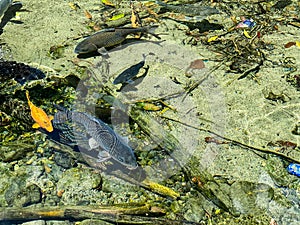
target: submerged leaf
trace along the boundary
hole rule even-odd
[[[114,7],[115,5],[108,0],[101,0],[102,3],[108,6],[110,6]]]
[[[115,15],[108,20],[112,21],[117,20],[122,18],[126,15],[124,13],[120,13],[120,14]]]
[[[209,43],[210,42],[214,41],[218,38],[217,34],[216,36],[210,37],[207,42]]]
[[[251,39],[251,37],[248,32],[244,29],[243,34],[244,32],[245,37],[246,37],[250,39]]]

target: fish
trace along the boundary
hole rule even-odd
[[[3,16],[0,23],[0,34],[2,33],[3,29],[3,28],[12,18],[16,16],[16,12],[20,10],[22,7],[22,3],[20,2],[13,2],[10,0],[0,0],[0,18],[3,14]]]
[[[15,79],[19,84],[24,85],[26,81],[41,79],[45,78],[45,74],[40,70],[36,68],[28,66],[26,64],[14,61],[0,61],[0,82],[3,82],[9,79]]]
[[[157,4],[169,11],[175,12],[176,13],[180,13],[189,16],[197,16],[206,17],[214,14],[218,14],[219,12],[216,8],[208,7],[210,6],[191,5],[173,5],[169,4],[156,0],[156,4]]]
[[[30,91],[26,90],[26,96],[31,112],[31,116],[35,122],[32,127],[34,128],[38,128],[40,127],[48,131],[48,132],[52,132],[53,131],[53,127],[51,121],[55,117],[51,116],[48,116],[44,110],[36,106],[30,101],[29,92]]]
[[[56,104],[54,108],[58,109],[54,116],[53,124],[56,129],[58,124],[61,128],[62,124],[68,124],[73,130],[73,134],[68,135],[72,139],[76,141],[78,146],[93,152],[97,151],[98,162],[102,162],[110,158],[112,158],[129,169],[136,169],[138,166],[134,152],[132,148],[128,145],[124,139],[120,136],[110,127],[100,119],[96,118],[89,114],[72,110],[72,111]]]
[[[113,83],[114,85],[126,83],[133,83],[132,78],[136,77],[138,75],[139,71],[145,64],[146,55],[144,53],[143,56],[143,60],[136,64],[126,69],[122,72],[114,79]]]
[[[105,29],[95,33],[81,41],[75,48],[74,52],[77,54],[87,54],[92,53],[97,51],[102,54],[104,49],[108,47],[112,47],[121,43],[126,39],[127,35],[131,34],[142,33],[148,33],[154,36],[159,39],[160,39],[160,37],[150,31],[158,26],[155,25],[151,26],[136,28],[123,27],[117,28],[111,28]]]
[[[0,0],[0,17],[1,17],[12,3],[12,0]]]
[[[295,175],[299,177],[300,177],[300,164],[296,164],[292,163],[287,167],[287,170],[290,174]]]

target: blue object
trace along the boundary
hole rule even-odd
[[[256,24],[252,19],[247,19],[243,21],[243,24],[250,28],[254,27]]]
[[[252,29],[256,24],[253,19],[245,19],[243,20],[237,24],[236,28],[248,28]]]
[[[290,164],[287,168],[288,172],[293,175],[295,175],[299,177],[300,177],[300,164],[292,164],[294,163]]]

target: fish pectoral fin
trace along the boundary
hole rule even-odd
[[[54,115],[53,117],[52,115],[48,117],[50,121],[54,119]]]
[[[104,48],[106,47],[102,47],[97,50],[97,52],[103,56],[107,56],[108,55],[108,51]]]
[[[102,151],[99,151],[98,155],[98,159],[97,162],[102,162],[112,157],[110,155],[107,151],[103,150],[100,150]]]
[[[126,83],[131,84],[133,84],[135,82],[131,79],[130,79],[126,81]]]
[[[90,138],[88,141],[89,143],[89,147],[92,149],[94,149],[100,146],[100,145],[94,138]]]
[[[32,126],[32,128],[36,128],[34,129],[40,128],[40,125],[38,123],[34,123]]]

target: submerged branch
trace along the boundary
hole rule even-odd
[[[89,219],[100,220],[120,224],[171,224],[200,224],[188,221],[180,221],[167,219],[160,217],[164,215],[163,209],[156,207],[152,207],[146,204],[122,204],[124,205],[100,206],[68,206],[56,207],[34,208],[0,208],[0,221],[4,221],[9,222],[15,221],[46,220],[82,220]]]
[[[163,116],[160,117],[176,122],[197,130],[206,132],[214,135],[232,144],[237,145],[244,148],[261,152],[269,154],[273,154],[278,156],[290,162],[300,164],[300,160],[290,157],[280,152],[274,151],[269,149],[265,149],[253,146],[248,145],[243,143],[229,138],[221,135],[215,132],[208,129],[201,128],[188,124],[182,122],[178,120]]]

